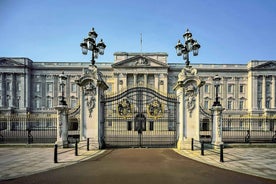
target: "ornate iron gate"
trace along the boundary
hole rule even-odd
[[[143,87],[136,87],[127,90],[120,94],[112,96],[106,96],[103,101],[105,107],[104,110],[105,115],[104,130],[104,139],[106,147],[175,147],[177,139],[176,128],[177,130],[177,101],[176,97],[169,96],[165,96],[151,89]]]

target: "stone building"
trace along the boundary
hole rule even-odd
[[[99,136],[96,140],[100,143],[97,147],[102,147],[104,143],[113,146],[173,146],[185,132],[180,133],[181,118],[188,117],[192,127],[199,121],[200,139],[206,138],[210,141],[212,125],[211,109],[215,100],[214,75],[221,76],[220,84],[218,91],[219,100],[224,109],[222,123],[223,141],[234,142],[244,142],[255,136],[256,140],[263,139],[270,141],[275,140],[276,94],[275,88],[276,66],[276,61],[267,61],[253,60],[245,64],[191,64],[192,68],[184,70],[184,63],[172,63],[168,62],[166,53],[138,53],[116,52],[114,56],[114,62],[96,62],[96,71],[100,71],[100,77],[108,87],[103,96],[98,96],[98,104],[104,105],[97,115],[90,116],[93,110],[93,97],[89,101],[85,91],[90,90],[84,85],[80,85],[80,79],[87,80],[82,76],[89,76],[91,71],[90,62],[34,62],[28,58],[0,58],[0,116],[2,141],[9,136],[13,138],[12,130],[26,130],[29,126],[33,130],[54,130],[46,134],[53,140],[58,125],[56,123],[57,108],[62,98],[62,89],[59,78],[60,74],[64,72],[67,77],[64,94],[66,102],[69,108],[69,130],[78,130],[77,134],[82,138],[87,137],[83,133],[86,126],[95,125],[95,116],[99,117],[97,126],[95,130]],[[195,104],[199,115],[195,118],[185,114],[179,101],[175,88],[180,82],[179,74],[186,75],[187,70],[191,76],[195,76],[203,83],[197,92],[198,100],[191,101],[191,109]],[[22,133],[21,137],[26,137],[26,133]],[[87,117],[83,113],[90,112]],[[87,123],[83,118],[87,118]],[[248,131],[252,131],[249,136]]]
[[[2,57],[0,60],[0,114],[24,114],[31,113],[56,114],[55,108],[61,97],[61,92],[59,82],[59,76],[63,71],[67,76],[67,80],[65,90],[65,99],[72,112],[79,107],[80,90],[75,81],[80,78],[89,66],[90,62],[34,62],[28,58],[10,58]],[[229,117],[234,116],[274,116],[276,113],[276,93],[275,89],[276,85],[275,81],[276,73],[276,61],[267,61],[253,60],[245,64],[191,64],[195,68],[202,81],[205,81],[205,85],[200,88],[200,106],[203,112],[201,119],[204,119],[204,113],[210,114],[209,110],[215,100],[215,89],[213,81],[213,76],[218,75],[222,78],[220,82],[219,93],[219,99],[223,107],[225,108],[224,115]],[[177,83],[178,75],[184,66],[182,63],[169,63],[167,60],[168,55],[165,53],[138,53],[116,52],[114,55],[114,62],[102,62],[96,63],[98,69],[102,72],[104,80],[109,87],[105,94],[118,94],[126,90],[137,86],[141,86],[152,89],[166,96],[175,94],[174,87]]]

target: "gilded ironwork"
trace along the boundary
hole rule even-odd
[[[154,101],[149,104],[148,103],[147,110],[148,117],[153,118],[156,120],[157,119],[161,117],[163,117],[164,113],[164,105],[160,102],[158,100],[154,100]]]
[[[127,117],[131,117],[132,115],[132,108],[130,103],[127,99],[123,99],[118,105],[118,114],[126,119]]]
[[[104,104],[105,120],[104,125],[104,143],[106,147],[175,147],[177,139],[176,130],[177,124],[177,99],[166,96],[159,93],[151,88],[143,87],[134,87],[112,96],[107,96],[102,100],[102,104]]]

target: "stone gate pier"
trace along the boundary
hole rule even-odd
[[[180,149],[190,148],[191,139],[200,140],[199,132],[200,128],[199,124],[200,120],[199,94],[199,89],[206,83],[201,80],[197,74],[197,70],[191,66],[186,65],[181,71],[178,76],[178,81],[174,89],[176,92],[179,103],[178,114],[179,123],[178,132],[178,137],[177,148]]]
[[[103,111],[104,109],[101,100],[104,96],[104,91],[109,88],[102,78],[102,73],[98,71],[97,67],[94,65],[90,65],[88,69],[84,69],[83,74],[76,82],[80,87],[80,139],[85,140],[89,137],[90,147],[93,149],[101,149],[104,143],[103,136],[103,131],[104,115]]]

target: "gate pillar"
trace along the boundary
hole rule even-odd
[[[61,104],[54,108],[57,110],[57,139],[56,144],[61,145],[63,145],[63,148],[67,148],[69,146],[68,143],[68,138],[67,140],[68,134],[68,111],[69,109],[67,105],[66,105]]]
[[[212,132],[212,144],[217,145],[223,144],[222,139],[222,111],[225,109],[220,105],[215,105],[214,107],[213,105],[211,109],[213,117],[213,120],[212,125],[213,123]]]
[[[104,112],[104,104],[101,103],[102,99],[104,96],[104,91],[108,88],[107,84],[103,81],[102,76],[95,65],[90,65],[88,69],[85,69],[82,77],[75,82],[80,86],[81,95],[80,93],[80,139],[85,141],[88,137],[91,149],[101,149],[104,144],[103,134]]]
[[[177,148],[180,149],[190,148],[191,139],[198,140],[199,142],[200,118],[199,95],[199,88],[205,84],[205,82],[200,80],[199,76],[197,74],[197,70],[189,66],[185,66],[181,71],[178,76],[178,81],[174,89],[176,91],[179,103],[178,114],[179,127],[178,128],[178,139]]]

